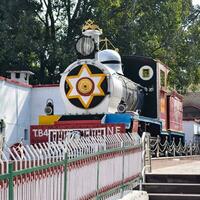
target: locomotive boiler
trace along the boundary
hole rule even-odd
[[[112,50],[104,50],[97,53],[97,59],[84,59],[78,60],[70,65],[64,72],[62,75],[60,83],[60,89],[63,100],[66,107],[66,114],[71,115],[98,114],[104,114],[129,111],[137,111],[141,109],[142,102],[141,101],[143,93],[143,88],[129,79],[124,76],[123,75],[121,64],[121,57],[116,51]]]

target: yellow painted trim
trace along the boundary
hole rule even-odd
[[[61,115],[48,115],[50,116],[45,115],[41,115],[40,117],[39,115],[39,125],[52,125],[57,121],[60,119]]]

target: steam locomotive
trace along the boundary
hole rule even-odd
[[[100,37],[102,30],[89,19],[83,28],[82,35],[76,42],[76,50],[78,59],[66,68],[61,75],[60,86],[60,91],[65,107],[66,111],[65,115],[54,115],[53,108],[53,103],[48,102],[46,106],[46,116],[40,116],[40,125],[45,125],[46,121],[50,121],[49,129],[54,128],[54,135],[49,136],[48,140],[59,140],[71,132],[66,130],[78,131],[81,135],[93,134],[107,134],[117,132],[124,132],[137,133],[141,136],[143,132],[149,132],[153,138],[160,134],[161,138],[166,136],[184,139],[184,135],[182,131],[182,97],[174,91],[172,92],[167,91],[167,76],[169,71],[168,67],[159,61],[150,58],[137,56],[125,56],[121,57],[117,51],[109,49],[99,50]],[[65,130],[55,134],[56,127]],[[98,130],[106,130],[104,133]],[[63,135],[58,137],[58,134]]]

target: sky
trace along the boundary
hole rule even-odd
[[[193,3],[194,5],[199,4],[200,6],[200,0],[193,0]]]

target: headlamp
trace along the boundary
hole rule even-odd
[[[84,57],[90,56],[94,54],[96,46],[95,43],[94,39],[90,37],[86,36],[83,36],[79,38],[76,44],[76,50],[78,53],[80,55]]]

